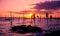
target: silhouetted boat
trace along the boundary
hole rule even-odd
[[[11,28],[11,31],[14,32],[22,34],[28,33],[32,33],[30,32],[34,33],[38,32],[41,33],[42,32],[41,28],[34,26],[34,27],[30,25],[29,26],[23,25],[19,26],[15,26]]]

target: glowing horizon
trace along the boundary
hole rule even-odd
[[[24,13],[24,17],[22,13],[21,15],[18,11],[17,13],[19,14],[13,13],[12,12],[12,17],[20,17],[31,18],[31,17],[34,13],[35,15],[40,17],[41,15],[41,18],[46,18],[46,14],[38,14],[30,11],[30,12],[27,13],[27,12]],[[49,19],[51,15],[53,18],[60,18],[60,13],[53,13],[55,14],[49,14],[48,17]],[[4,13],[0,13],[1,14],[3,15],[0,15],[0,17],[11,17],[9,12],[4,12],[6,13],[2,12]],[[59,15],[59,16],[58,17],[58,15]]]
[[[42,2],[46,2],[46,1],[52,1],[52,0],[43,0],[43,1],[42,0],[39,0],[37,1],[37,0],[3,0],[3,1],[0,1],[0,4],[1,6],[0,6],[0,17],[10,17],[10,12],[7,11],[14,11],[14,12],[17,12],[17,13],[21,11],[24,11],[24,10],[30,10],[31,11],[31,10],[35,10],[35,9],[29,9],[35,6],[30,6],[30,4],[42,3]],[[13,13],[13,17],[19,17],[20,16],[20,17],[23,17],[23,14],[15,14]],[[30,14],[31,12],[27,12],[27,14],[25,14],[25,18],[28,15],[28,17],[26,18],[31,17],[32,14]],[[60,18],[60,16],[56,16],[56,13],[52,14],[53,17],[59,17]],[[39,15],[41,15],[42,17],[45,17],[45,14],[39,14]],[[34,11],[32,11],[33,14],[35,13],[36,14],[38,15],[38,12],[34,12]],[[46,11],[43,9],[41,11]],[[57,14],[60,15],[60,13]],[[54,0],[53,0],[54,1]],[[53,11],[52,11],[53,12]],[[60,12],[60,11],[59,11]],[[24,12],[25,13],[25,12]]]

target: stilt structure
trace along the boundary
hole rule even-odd
[[[46,14],[47,26],[49,29],[48,24],[48,13],[46,13]]]

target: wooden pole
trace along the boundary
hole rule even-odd
[[[11,22],[11,27],[12,25],[12,12],[10,12],[10,16],[11,20],[10,18]]]

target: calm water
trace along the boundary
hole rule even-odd
[[[16,26],[24,24],[24,25],[28,25],[37,26],[41,28],[42,28],[43,31],[49,30],[48,31],[60,30],[60,19],[35,19],[35,21],[32,19],[33,20],[29,19],[23,19],[25,20],[21,19],[16,19],[12,20],[12,26]],[[40,33],[32,33],[22,34],[14,33],[10,31],[11,25],[11,21],[0,21],[0,36],[44,36],[44,32]]]

